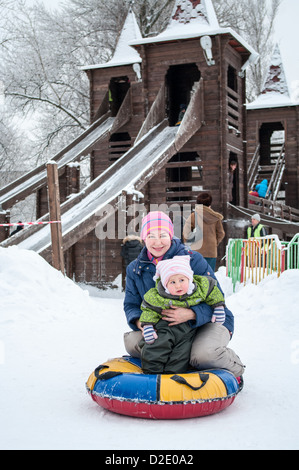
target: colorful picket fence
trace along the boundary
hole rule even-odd
[[[286,243],[286,249],[285,247],[286,253],[286,268],[289,269],[299,269],[299,233],[297,233],[290,242],[283,242]]]
[[[297,233],[290,242],[284,242],[280,241],[277,235],[270,235],[265,237],[245,239],[229,239],[226,249],[226,275],[232,280],[234,292],[237,282],[245,284],[250,283],[256,284],[260,282],[266,277],[270,275],[275,274],[279,277],[285,269],[299,269],[299,233]]]

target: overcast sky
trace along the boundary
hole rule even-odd
[[[299,40],[299,0],[282,0],[282,2],[276,22],[275,33],[275,41],[279,44],[281,51],[287,77],[289,85],[291,89],[295,86],[299,87],[299,46],[298,48]],[[42,0],[48,8],[58,8],[61,3],[61,0]],[[34,4],[36,0],[26,0],[28,4]]]
[[[59,8],[60,4],[61,4],[61,0],[26,0],[26,3],[31,6],[37,2],[42,2],[49,8]],[[110,0],[106,0],[108,1]]]

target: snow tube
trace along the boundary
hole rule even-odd
[[[193,371],[183,374],[167,374],[147,375],[142,372],[140,360],[129,356],[110,360],[99,366],[90,376],[86,384],[87,391],[95,402],[102,407],[116,413],[135,417],[155,419],[181,419],[211,415],[225,409],[232,404],[239,391],[239,385],[233,374],[226,370],[220,369],[214,369],[202,371]]]

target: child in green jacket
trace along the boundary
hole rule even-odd
[[[142,313],[140,319],[144,339],[140,342],[142,366],[143,371],[148,374],[167,373],[180,373],[188,371],[190,352],[196,328],[192,328],[190,322],[181,323],[170,327],[168,321],[163,320],[163,310],[172,308],[174,306],[189,308],[201,302],[205,302],[214,309],[211,321],[221,324],[225,322],[224,297],[218,286],[216,280],[208,276],[195,276],[190,266],[190,256],[177,256],[168,260],[163,260],[158,263],[155,276],[156,286],[148,291],[145,295],[141,307]]]

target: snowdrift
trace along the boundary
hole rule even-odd
[[[221,267],[217,275],[226,295],[226,302],[235,314],[235,333],[231,344],[247,366],[244,388],[233,405],[219,414],[206,417],[175,421],[152,421],[116,415],[99,407],[91,401],[85,389],[85,383],[91,370],[104,361],[126,354],[123,345],[123,334],[127,329],[122,306],[123,296],[120,290],[101,292],[96,289],[79,286],[48,265],[42,258],[33,252],[13,247],[0,249],[0,296],[1,300],[0,331],[0,449],[150,449],[299,449],[297,427],[299,416],[298,396],[299,380],[299,326],[298,315],[299,293],[299,271],[287,271],[278,279],[274,276],[266,279],[259,285],[238,286],[234,295],[230,279],[225,277],[225,269]]]

